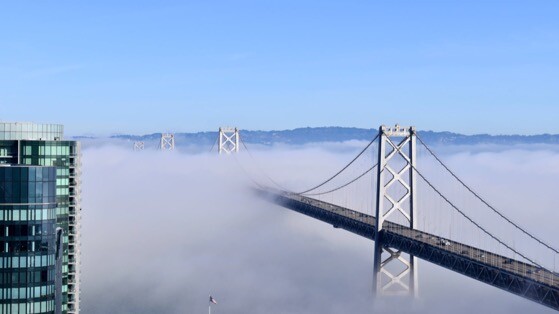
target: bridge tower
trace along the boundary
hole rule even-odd
[[[384,246],[383,241],[383,222],[389,218],[401,220],[398,222],[416,230],[416,181],[414,168],[416,161],[416,138],[415,127],[402,127],[398,125],[392,127],[380,126],[379,135],[377,178],[376,211],[373,288],[376,295],[408,295],[417,296],[418,288],[418,282],[417,277],[418,273],[416,257]]]
[[[219,130],[219,139],[218,137],[219,145],[218,150],[219,154],[226,153],[224,154],[237,153],[239,150],[239,145],[240,137],[238,128],[226,127],[220,127]]]
[[[137,141],[135,142],[134,143],[134,151],[137,151],[144,150],[145,145],[143,141]]]
[[[173,151],[175,148],[175,141],[174,134],[170,133],[162,133],[161,136],[160,143],[160,147],[159,145],[160,150],[166,150]]]

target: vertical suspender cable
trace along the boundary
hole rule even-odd
[[[556,253],[559,253],[559,250],[556,249],[542,240],[528,232],[528,231],[521,227],[491,205],[484,199],[467,185],[452,171],[441,161],[438,157],[423,141],[418,135],[417,138],[432,156],[437,160],[439,164],[449,172],[456,180],[470,192],[479,200],[494,212],[517,229],[531,238],[537,242],[551,250]]]

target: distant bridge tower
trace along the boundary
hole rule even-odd
[[[379,133],[378,165],[377,170],[376,229],[374,259],[373,289],[377,295],[386,294],[395,295],[410,295],[417,296],[418,289],[417,280],[418,271],[416,257],[383,246],[383,222],[390,217],[399,219],[399,222],[416,230],[416,179],[414,170],[416,159],[416,135],[414,127],[402,127],[398,125],[392,128],[384,126],[380,126]]]
[[[227,127],[221,127],[219,130],[219,139],[218,137],[219,145],[218,150],[219,154],[226,153],[224,154],[237,153],[239,150],[239,142],[240,140],[239,131],[237,128]]]
[[[174,134],[170,133],[162,133],[161,135],[160,146],[160,150],[166,150],[173,151],[175,148],[175,141]]]
[[[137,141],[135,142],[134,143],[134,151],[139,151],[144,150],[145,145],[143,141]]]

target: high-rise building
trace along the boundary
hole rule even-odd
[[[62,286],[61,273],[62,260],[56,236],[58,230],[56,226],[56,167],[50,167],[10,165],[2,164],[0,168],[0,270],[0,313],[61,313],[61,303],[57,303],[56,296],[58,290],[60,295]]]
[[[63,126],[55,124],[11,123],[0,122],[0,165],[7,165],[1,169],[22,169],[21,172],[31,173],[35,168],[28,166],[41,166],[45,169],[55,169],[55,229],[61,234],[60,253],[60,287],[55,299],[60,305],[61,313],[79,313],[80,295],[80,222],[81,218],[80,159],[80,142],[63,140]],[[0,256],[13,258],[12,254],[26,254],[21,252],[7,252],[1,251]],[[33,313],[56,313],[54,304],[52,311],[43,312],[41,303],[41,310]],[[0,223],[8,225],[12,221],[5,221],[0,218]],[[33,298],[20,298],[33,304]],[[27,288],[18,281],[18,289]],[[55,242],[47,242],[54,247],[48,249],[55,249]],[[39,191],[39,186],[35,183],[36,192]],[[47,294],[41,292],[41,296],[47,298]],[[24,181],[19,180],[23,190]],[[2,233],[2,241],[10,242],[5,239]],[[34,271],[30,266],[27,273]],[[0,305],[5,300],[0,297]],[[14,299],[12,294],[10,298],[11,303]],[[5,271],[2,264],[1,272]],[[19,208],[20,214],[24,208]],[[13,203],[6,203],[0,207]],[[18,271],[23,272],[20,266]]]

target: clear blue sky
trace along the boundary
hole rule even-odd
[[[420,129],[448,130],[466,133],[559,133],[559,1],[269,1],[228,1],[4,1],[0,3],[0,119],[6,121],[56,122],[65,124],[69,135],[214,130],[221,125],[233,125],[245,129],[283,129],[308,126],[339,126],[376,127],[380,124],[414,124]]]

